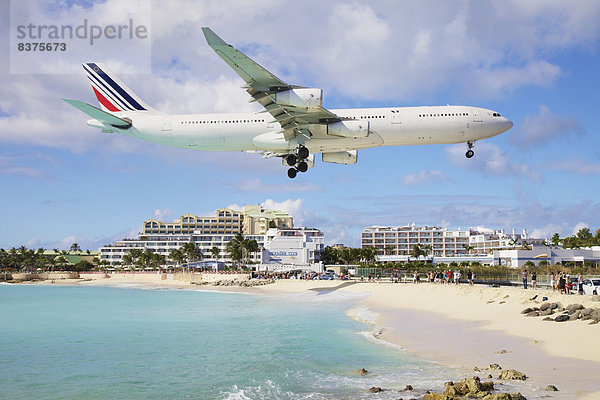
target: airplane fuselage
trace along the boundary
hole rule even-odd
[[[369,133],[366,137],[352,138],[329,135],[326,130],[319,134],[305,138],[304,145],[313,153],[333,152],[383,146],[462,143],[479,140],[495,136],[513,127],[510,121],[494,111],[481,108],[465,106],[423,106],[417,107],[367,108],[329,110],[342,118],[369,122]],[[209,151],[261,151],[286,152],[298,147],[298,139],[285,140],[280,133],[281,128],[278,122],[272,122],[271,116],[265,112],[169,115],[140,112],[120,112],[119,117],[132,119],[132,127],[128,129],[116,129],[121,133],[152,142],[175,147]],[[99,126],[94,119],[87,122],[92,126]]]

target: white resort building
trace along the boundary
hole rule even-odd
[[[495,230],[484,228],[475,228],[451,230],[439,227],[417,226],[413,225],[408,226],[394,227],[373,226],[365,228],[361,236],[361,248],[375,247],[380,255],[380,259],[389,256],[399,260],[409,257],[415,245],[426,248],[430,256],[437,257],[453,257],[471,254],[491,254],[494,250],[522,246],[525,242],[530,245],[544,242],[544,239],[536,239],[530,238],[525,230],[521,233],[517,233],[513,230],[512,234],[508,234],[501,230]]]
[[[238,233],[242,233],[246,239],[257,241],[260,251],[248,255],[253,264],[271,265],[272,269],[276,264],[286,265],[290,268],[309,267],[319,262],[320,255],[324,247],[323,233],[317,229],[293,228],[293,217],[282,211],[265,210],[258,206],[244,206],[242,211],[227,209],[218,209],[214,217],[201,217],[190,214],[186,214],[172,222],[164,222],[151,219],[144,221],[142,232],[137,239],[125,239],[99,248],[99,260],[111,266],[122,265],[124,256],[134,249],[147,250],[168,257],[171,251],[181,248],[185,243],[193,242],[202,253],[202,259],[214,265],[221,263],[231,264],[232,260],[226,250],[227,243]],[[211,250],[215,247],[220,250],[216,258]],[[175,265],[170,260],[169,265]]]

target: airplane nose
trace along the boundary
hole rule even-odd
[[[505,117],[503,122],[502,120],[502,131],[500,132],[504,132],[512,128],[513,126],[513,122],[506,118]]]

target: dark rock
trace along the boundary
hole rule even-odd
[[[560,304],[558,303],[551,303],[550,308],[554,310],[560,307]]]
[[[553,314],[553,310],[552,309],[548,307],[548,308],[540,312],[540,316],[546,316],[551,315]]]
[[[566,307],[566,310],[571,314],[575,313],[575,312],[584,308],[581,304],[575,303],[576,304],[571,304]]]
[[[501,370],[502,368],[501,366],[495,363],[494,363],[492,364],[491,364],[487,367],[484,369],[489,370]]]
[[[492,393],[494,394],[488,394],[486,395],[481,399],[486,400],[512,400],[511,397],[512,396],[508,393]]]
[[[488,374],[486,378],[487,379],[493,379],[493,376],[490,374]]]
[[[480,370],[476,365],[472,370],[476,372],[479,372]]]
[[[444,394],[437,393],[433,392],[435,393],[428,393],[423,396],[422,400],[453,400],[456,398],[454,397],[448,396]]]
[[[374,393],[378,393],[383,391],[383,389],[379,387],[371,387],[369,390],[369,392]]]
[[[412,391],[413,389],[412,385],[409,384],[408,386],[407,384],[403,390],[406,391]]]
[[[498,377],[498,379],[505,380],[526,380],[527,376],[523,373],[519,371],[513,369],[509,369],[507,370],[503,370]]]
[[[545,321],[554,321],[554,319],[550,317],[546,317],[542,320]]]
[[[532,309],[528,307],[521,311],[521,314],[527,314],[531,312],[532,311],[533,311]]]
[[[518,393],[514,393],[510,394],[511,398],[511,400],[527,400],[521,393],[517,392]]]
[[[579,314],[575,312],[574,314],[573,312],[573,314],[569,316],[569,320],[571,321],[580,319],[579,318]]]
[[[363,368],[357,372],[359,373],[357,374],[361,375],[365,375],[370,371],[367,371],[367,370]]]
[[[559,391],[557,387],[553,385],[549,385],[544,389],[547,391]]]
[[[450,382],[446,384],[446,389],[444,393],[445,395],[452,396],[478,395],[482,395],[493,390],[493,382],[481,382],[479,377],[471,377],[473,378],[468,378],[456,383]]]
[[[557,322],[561,322],[568,321],[570,317],[568,316],[570,315],[560,314],[562,315],[558,315],[554,320]]]
[[[548,309],[551,309],[551,304],[547,302],[543,303],[542,303],[539,308],[540,308],[540,311],[544,311]]]
[[[538,311],[532,311],[528,313],[524,316],[529,317],[535,317],[540,316],[540,312]]]

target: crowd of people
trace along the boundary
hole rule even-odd
[[[550,286],[553,291],[558,291],[562,294],[567,294],[578,293],[583,294],[583,275],[580,273],[576,279],[572,278],[568,272],[559,272],[550,274]],[[523,289],[528,289],[528,279],[530,279],[532,289],[537,289],[537,273],[534,271],[529,272],[526,268],[522,272]]]

